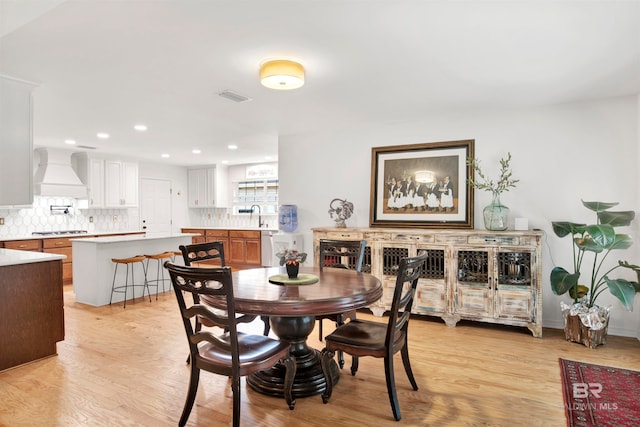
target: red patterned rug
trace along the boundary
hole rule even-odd
[[[565,408],[569,427],[592,427],[599,426],[635,427],[640,426],[640,372],[568,360],[559,358]]]

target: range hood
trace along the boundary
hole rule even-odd
[[[36,156],[39,156],[39,163],[34,178],[34,195],[41,196],[80,198],[87,198],[87,188],[81,181],[72,167],[71,160],[71,152],[64,150],[44,147],[35,149]]]

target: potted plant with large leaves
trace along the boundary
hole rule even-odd
[[[596,224],[585,224],[562,221],[552,222],[554,233],[559,237],[571,236],[573,253],[573,265],[570,270],[557,266],[553,268],[550,277],[552,291],[559,296],[568,293],[573,299],[573,305],[569,306],[561,302],[565,321],[565,332],[567,340],[581,343],[592,348],[605,343],[609,317],[609,307],[601,307],[596,304],[598,297],[607,290],[620,301],[627,310],[632,311],[635,294],[640,292],[640,267],[623,260],[612,266],[604,262],[613,250],[625,250],[633,244],[630,235],[616,233],[616,227],[629,226],[635,217],[634,211],[609,211],[619,203],[589,202],[581,201],[586,208],[596,213]],[[635,271],[638,281],[631,281],[621,278],[614,278],[610,275],[617,269],[629,269]],[[587,266],[583,271],[583,263]],[[590,270],[587,275],[582,273]]]

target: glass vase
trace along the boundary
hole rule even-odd
[[[509,208],[503,205],[500,200],[500,193],[493,193],[492,202],[483,209],[483,213],[485,228],[491,231],[502,231],[507,229],[508,223]]]

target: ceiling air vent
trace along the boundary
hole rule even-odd
[[[95,147],[83,145],[79,145],[75,147],[85,149],[89,149],[93,150],[97,148]]]
[[[248,101],[252,100],[251,99],[243,95],[233,92],[233,91],[226,90],[219,93],[218,94],[219,96],[230,100],[236,102],[240,103]]]

